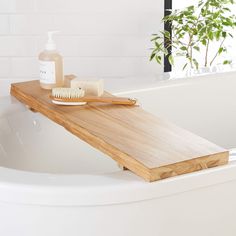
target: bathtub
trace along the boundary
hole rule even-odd
[[[1,97],[0,103],[0,235],[5,236],[112,236],[143,236],[147,235],[166,236],[211,236],[236,236],[236,230],[236,157],[236,152],[232,151],[229,164],[225,166],[214,168],[150,183],[146,182],[142,179],[129,171],[122,171],[113,160],[88,145],[38,113],[31,112],[13,98],[7,97]],[[236,130],[235,126],[236,116],[236,82],[235,77],[236,71],[219,75],[161,81],[153,81],[131,88],[127,91],[119,90],[118,94],[138,98],[143,108],[158,116],[173,122],[228,149],[236,148]]]

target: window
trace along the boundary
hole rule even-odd
[[[235,43],[236,33],[232,32],[233,35],[234,33],[234,39],[227,39],[225,43],[225,45],[228,49],[227,54],[221,56],[221,60],[216,60],[216,65],[221,67],[222,63],[222,59],[232,61],[233,64],[235,64],[236,58],[236,47]],[[195,5],[200,1],[198,0],[165,0],[165,15],[171,14],[170,13],[169,9],[179,9],[184,8],[190,5]],[[175,59],[175,66],[172,67],[169,63],[167,59],[168,58],[164,58],[164,70],[165,72],[182,70],[180,69],[183,68],[184,63],[183,58],[179,57]],[[213,47],[211,44],[211,49],[208,53],[214,55],[215,53],[215,48],[216,48],[220,47],[216,41],[213,45]],[[232,6],[230,6],[232,13],[236,14],[236,4]],[[165,30],[168,30],[171,34],[171,25],[169,24],[165,24]],[[199,57],[200,66],[204,64],[203,57]],[[172,49],[170,49],[168,54],[171,54]]]
[[[164,14],[165,16],[170,14],[171,12],[168,10],[172,9],[172,1],[174,0],[165,0],[164,9],[165,7],[164,12],[165,10]],[[172,68],[167,58],[168,57],[164,57],[164,72],[169,72],[173,69]],[[171,35],[171,26],[170,24],[166,24],[165,22],[164,29],[170,32]],[[171,49],[170,47],[168,51],[169,53],[170,55],[171,53]]]

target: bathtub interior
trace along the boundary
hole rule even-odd
[[[89,145],[67,131],[62,127],[56,124],[40,114],[31,112],[13,98],[13,102],[6,98],[5,101],[1,100],[2,102],[0,108],[0,166],[25,171],[46,173],[65,174],[98,174],[111,173],[116,171],[120,171],[120,169],[115,162],[102,153],[93,148]]]
[[[104,154],[82,141],[58,125],[38,113],[34,113],[28,110],[21,104],[14,99],[8,98],[0,99],[0,166],[24,171],[57,174],[88,174],[92,175],[113,173],[121,171],[115,162]],[[214,81],[206,79],[197,79],[189,81],[185,80],[183,82],[158,84],[156,88],[152,88],[148,90],[127,92],[121,94],[133,97],[137,97],[140,101],[143,108],[160,117],[171,121],[182,127],[187,129],[227,149],[236,148],[236,134],[234,126],[236,118],[236,108],[234,105],[236,97],[233,84],[236,84],[232,78],[226,78],[222,84],[222,79],[215,79]]]
[[[217,77],[209,78],[206,77],[179,81],[167,83],[164,82],[157,87],[148,90],[132,92],[133,93],[119,93],[119,94],[136,97],[140,100],[144,109],[159,117],[170,121],[188,130],[217,144],[218,145],[227,149],[232,149],[236,147],[236,128],[235,124],[236,118],[236,94],[235,92],[236,82],[235,78],[236,72],[229,75],[222,75]],[[226,76],[223,79],[222,76]]]

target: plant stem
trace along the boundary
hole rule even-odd
[[[208,38],[206,47],[205,60],[205,67],[207,67],[208,63],[208,57],[209,47],[210,41]]]
[[[192,45],[192,39],[193,37],[190,33],[189,35],[189,42],[187,48],[188,58],[190,62],[191,68],[193,68],[192,55],[192,48],[191,43]]]
[[[225,38],[224,38],[219,47],[215,55],[212,60],[211,59],[210,66],[211,66],[217,57],[219,53],[219,50],[223,45],[225,41]]]
[[[190,47],[190,53],[191,61],[191,65],[193,68],[193,62],[192,64],[193,58],[193,49],[191,45]]]

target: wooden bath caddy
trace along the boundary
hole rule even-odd
[[[169,122],[163,120],[145,111],[141,108],[137,106],[112,105],[95,103],[82,106],[60,106],[53,104],[49,98],[50,91],[41,89],[38,81],[29,81],[31,82],[16,83],[11,85],[11,94],[34,110],[39,112],[60,125],[89,144],[108,155],[120,164],[148,181],[154,181],[199,170],[226,164],[230,153],[222,148]]]

